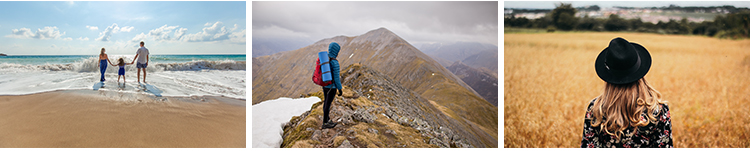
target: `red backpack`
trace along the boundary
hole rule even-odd
[[[315,66],[316,67],[313,75],[312,79],[314,83],[321,86],[325,86],[329,85],[333,83],[333,80],[325,82],[322,79],[322,73],[320,67],[320,59],[316,59]],[[331,58],[331,60],[336,60],[335,58]],[[327,64],[330,65],[330,64],[331,63]]]

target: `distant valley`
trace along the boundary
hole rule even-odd
[[[468,42],[456,42],[458,43],[446,44],[439,43],[431,44],[423,44],[420,48],[420,50],[431,57],[442,65],[450,70],[454,74],[462,79],[467,84],[480,94],[484,99],[497,106],[498,99],[497,87],[498,67],[498,48],[496,45]]]

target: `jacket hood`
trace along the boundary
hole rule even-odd
[[[336,58],[338,55],[340,48],[339,44],[335,42],[333,42],[329,44],[328,55],[331,58]]]

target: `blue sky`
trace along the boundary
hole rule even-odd
[[[152,54],[246,54],[246,1],[204,2],[125,2],[118,1],[108,2],[89,2],[85,1],[65,2],[61,1],[47,2],[13,2],[1,1],[0,6],[0,53],[5,53],[11,55],[87,55],[98,54],[101,48],[105,48],[108,54],[134,54],[141,39],[145,42]]]

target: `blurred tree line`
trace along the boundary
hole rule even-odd
[[[528,19],[524,17],[518,18],[513,17],[505,18],[505,27],[535,28],[541,28],[550,31],[560,30],[569,31],[573,30],[580,31],[623,31],[653,33],[666,34],[699,35],[703,35],[711,37],[728,38],[736,39],[739,38],[749,38],[750,26],[750,11],[746,9],[723,15],[716,16],[713,21],[694,22],[690,22],[685,18],[678,20],[671,19],[667,22],[660,21],[656,24],[649,22],[643,22],[640,18],[628,19],[622,18],[614,13],[607,18],[594,18],[587,15],[583,17],[576,17],[575,14],[579,11],[570,4],[560,3],[554,9],[543,17],[536,19]]]

